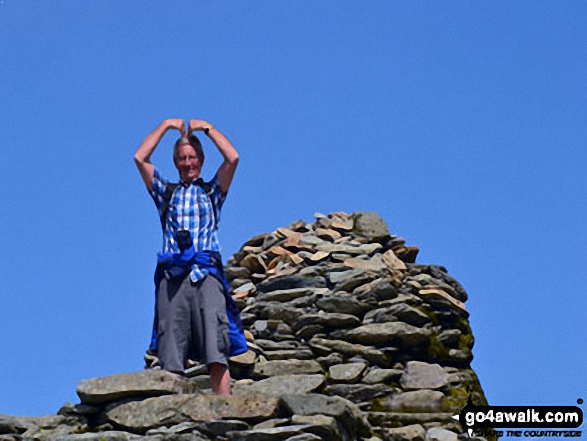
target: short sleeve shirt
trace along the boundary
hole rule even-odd
[[[156,168],[154,173],[152,197],[159,212],[163,227],[163,241],[162,252],[180,252],[176,239],[178,231],[187,229],[191,233],[195,250],[200,251],[207,250],[221,252],[218,236],[218,228],[222,206],[227,195],[222,193],[218,183],[217,175],[208,183],[209,187],[208,193],[202,186],[204,182],[201,177],[189,184],[180,182],[174,190],[168,204],[165,200],[165,193],[169,181],[162,177]],[[209,273],[204,269],[200,269],[197,265],[193,265],[190,275],[191,280],[195,282],[204,278]]]

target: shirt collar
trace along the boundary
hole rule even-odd
[[[194,180],[190,183],[189,184],[184,182],[185,181],[180,181],[180,183],[182,186],[187,188],[188,187],[191,185],[199,186],[202,187],[204,183],[204,181],[202,177],[198,177],[198,178]]]

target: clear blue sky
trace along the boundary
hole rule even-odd
[[[221,236],[226,260],[246,239],[301,218],[312,222],[314,212],[377,211],[386,219],[393,233],[422,248],[418,262],[444,265],[469,293],[468,306],[476,342],[474,366],[491,404],[575,405],[577,398],[587,399],[586,301],[587,221],[587,5],[582,1],[280,1],[141,2],[137,1],[5,0],[0,7],[0,182],[3,192],[0,214],[0,413],[31,415],[55,413],[64,402],[77,402],[75,386],[81,379],[141,369],[152,323],[154,262],[161,243],[159,220],[132,159],[143,138],[164,118],[205,118],[227,135],[242,156],[224,211]],[[175,135],[167,134],[152,160],[167,176],[176,177],[170,154]],[[210,179],[221,159],[206,139],[207,159],[203,174]]]

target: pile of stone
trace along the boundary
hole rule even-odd
[[[470,400],[479,406],[487,403],[475,373],[471,368],[473,339],[465,303],[468,294],[441,266],[415,264],[418,248],[406,245],[404,239],[391,235],[386,224],[376,213],[317,215],[314,223],[299,222],[252,238],[227,262],[226,271],[234,298],[239,306],[251,350],[231,359],[233,397],[212,395],[205,365],[188,368],[186,379],[156,369],[82,381],[77,389],[81,404],[64,406],[57,416],[35,418],[0,417],[0,440],[28,439],[107,440],[111,439],[190,440],[291,440],[377,440],[454,441],[468,437],[453,416]]]

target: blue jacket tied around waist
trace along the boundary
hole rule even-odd
[[[193,245],[178,253],[162,253],[158,254],[157,265],[155,273],[155,282],[156,290],[158,289],[160,280],[164,277],[168,279],[183,278],[189,274],[194,263],[203,270],[205,270],[212,276],[219,280],[223,286],[223,292],[226,302],[226,311],[229,322],[230,356],[241,354],[248,350],[246,339],[244,335],[244,329],[240,316],[240,312],[234,300],[230,294],[230,288],[224,272],[221,256],[219,252],[207,250],[196,252]],[[157,350],[157,313],[155,319],[155,323],[150,348],[153,352]]]

